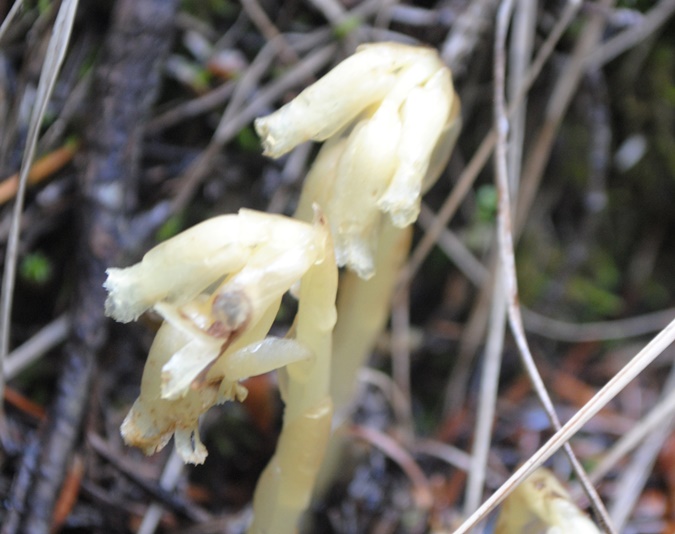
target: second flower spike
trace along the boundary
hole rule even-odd
[[[450,72],[433,49],[392,43],[376,43],[362,46],[351,56],[272,115],[258,119],[255,124],[267,155],[277,158],[305,140],[327,141],[307,177],[297,214],[301,219],[310,220],[313,204],[317,203],[326,214],[332,230],[338,265],[347,265],[365,279],[375,274],[373,260],[382,214],[388,213],[394,225],[403,228],[413,223],[418,216],[421,196],[436,180],[447,162],[460,129],[459,102],[453,87]]]

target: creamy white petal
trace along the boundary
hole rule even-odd
[[[176,450],[179,454],[185,463],[189,463],[198,465],[203,464],[208,454],[206,449],[199,437],[198,429],[193,430],[176,430],[174,437]]]
[[[246,263],[251,247],[264,240],[264,235],[244,231],[237,216],[229,215],[210,219],[191,228],[151,249],[137,265],[124,269],[107,269],[108,278],[104,285],[109,293],[105,306],[106,314],[121,322],[133,321],[156,302],[166,300],[180,304],[189,301],[224,274],[241,268]]]
[[[433,50],[390,43],[378,43],[359,47],[356,53],[343,61],[319,80],[300,93],[297,97],[274,113],[255,121],[255,127],[262,140],[265,156],[279,157],[301,143],[309,140],[322,141],[336,134],[357,117],[361,112],[372,104],[381,101],[396,82],[400,70],[420,62],[425,63],[438,56]]]
[[[337,171],[339,162],[347,142],[347,137],[332,137],[324,143],[316,157],[304,181],[298,205],[294,217],[304,221],[311,222],[314,217],[314,205],[318,205],[321,210],[325,212],[331,201],[334,185],[337,178]]]
[[[173,355],[161,370],[161,398],[170,400],[174,400],[185,396],[190,390],[190,386],[199,375],[203,371],[214,361],[218,358],[220,351],[220,344],[204,344],[199,340],[193,339]]]
[[[261,340],[224,357],[223,368],[229,380],[241,380],[253,376],[263,374],[296,362],[309,360],[314,356],[309,348],[295,340],[270,337]]]
[[[390,213],[392,220],[397,227],[404,227],[413,223],[418,215],[422,189],[422,183],[428,169],[432,152],[446,124],[452,101],[453,92],[449,72],[445,69],[441,69],[422,87],[416,87],[411,91],[406,99],[401,111],[402,131],[397,152],[399,165],[389,187],[378,203],[380,209]]]
[[[377,206],[377,201],[388,187],[398,163],[396,151],[401,132],[401,124],[396,106],[393,102],[384,102],[371,118],[360,122],[350,135],[339,164],[332,197],[326,211],[333,232],[336,260],[339,266],[347,265],[365,279],[374,275],[374,252],[381,214]]]

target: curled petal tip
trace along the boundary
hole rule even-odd
[[[138,292],[138,285],[134,277],[136,272],[133,268],[123,269],[111,268],[106,271],[108,276],[103,285],[109,294],[105,302],[105,314],[120,322],[127,323],[135,320],[144,312],[149,308],[149,304],[142,302],[137,298]]]
[[[255,120],[254,123],[254,128],[259,137],[260,137],[263,150],[263,155],[270,157],[280,157],[283,153],[277,150],[276,147],[278,143],[276,138],[271,134],[269,122],[267,117],[263,117]]]
[[[174,437],[176,450],[185,463],[197,465],[203,464],[208,454],[206,449],[199,437],[198,429],[177,430]]]
[[[172,433],[166,433],[156,432],[156,429],[146,419],[133,408],[125,418],[120,428],[121,435],[127,445],[136,447],[142,450],[144,454],[149,456],[163,449],[170,439]]]

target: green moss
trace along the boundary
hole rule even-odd
[[[37,285],[43,285],[51,280],[53,273],[53,268],[51,260],[46,255],[38,251],[29,254],[22,259],[19,270],[20,275],[24,280]]]
[[[591,266],[594,282],[600,287],[609,290],[616,290],[621,278],[621,273],[618,268],[613,257],[605,251],[596,247],[591,256]]]
[[[260,140],[251,126],[247,126],[238,132],[236,136],[236,142],[239,148],[246,152],[259,153],[261,150]]]
[[[227,17],[232,16],[238,12],[240,8],[236,3],[229,0],[183,0],[181,3],[182,10],[186,11],[198,17],[207,19],[214,15],[218,16]]]
[[[617,315],[621,310],[623,306],[623,300],[612,292],[600,286],[594,281],[582,276],[578,276],[571,279],[567,289],[568,297],[582,310],[580,320],[588,320]]]

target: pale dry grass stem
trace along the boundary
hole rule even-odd
[[[44,118],[58,75],[66,54],[78,4],[78,0],[66,0],[59,6],[46,55],[43,63],[34,106],[31,117],[19,175],[19,184],[15,199],[5,258],[0,305],[0,369],[4,369],[4,362],[9,351],[10,341],[11,317],[20,235],[20,223],[23,210],[28,178],[35,155],[40,126]],[[5,380],[0,372],[0,423],[4,428],[4,416],[3,403]],[[6,24],[10,24],[16,12],[13,8]],[[21,5],[21,1],[16,1],[15,6]]]

